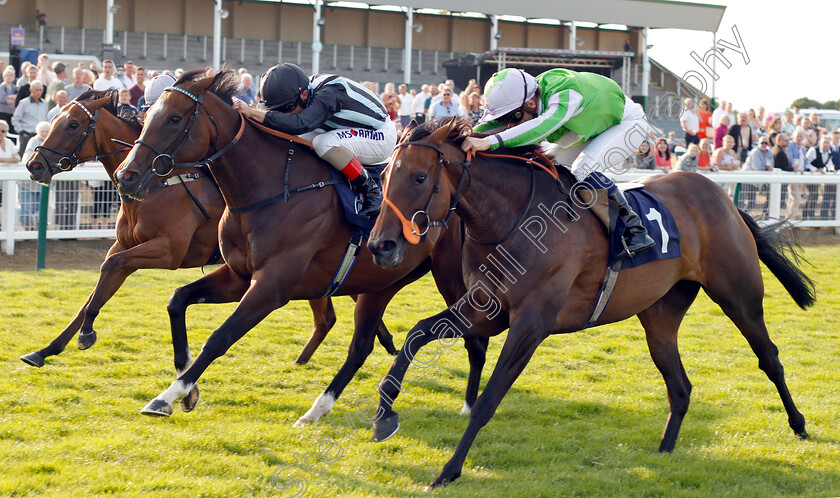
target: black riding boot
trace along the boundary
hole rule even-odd
[[[374,179],[364,168],[361,173],[351,182],[354,191],[363,195],[363,204],[358,214],[363,216],[370,217],[378,213],[383,199],[381,189]]]
[[[626,228],[623,239],[624,246],[624,250],[617,256],[616,260],[622,260],[634,256],[638,253],[650,249],[656,242],[649,236],[638,215],[629,206],[622,192],[616,186],[608,191],[608,200],[618,206],[618,216],[624,221]]]

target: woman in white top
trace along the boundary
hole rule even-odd
[[[8,138],[9,126],[7,121],[0,119],[0,164],[3,164],[7,166],[20,162],[20,157],[17,150],[17,147],[12,140]],[[2,204],[2,182],[0,182],[0,204]]]
[[[33,181],[22,181],[18,183],[18,195],[21,207],[20,214],[20,222],[24,229],[33,230],[37,228],[38,222],[38,215],[40,208],[40,202],[41,186]],[[50,123],[46,121],[41,121],[36,126],[36,135],[28,142],[22,158],[22,162],[26,162],[34,152],[36,147],[42,144],[49,132],[50,128]]]
[[[9,124],[7,121],[0,119],[0,163],[4,163],[15,164],[20,162],[20,157],[17,150],[17,147],[12,140],[8,138],[9,128]]]
[[[734,138],[730,135],[726,135],[723,139],[723,146],[719,148],[713,153],[712,160],[712,166],[722,171],[729,171],[739,169],[739,162],[733,150],[735,143]]]

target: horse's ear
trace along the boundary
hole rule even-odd
[[[402,135],[401,136],[399,141],[400,143],[406,141],[410,135],[412,130],[418,126],[418,123],[413,118],[408,125],[405,128]]]
[[[436,145],[442,145],[448,138],[451,132],[457,127],[458,123],[457,119],[450,118],[447,123],[441,126],[431,134],[430,138],[430,142]]]
[[[200,90],[203,91],[207,90],[215,81],[218,76],[218,75],[205,77],[195,81],[195,83]]]

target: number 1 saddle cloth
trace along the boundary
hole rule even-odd
[[[638,254],[632,258],[625,259],[622,263],[621,269],[633,268],[660,259],[677,258],[681,256],[680,245],[680,233],[670,212],[658,198],[638,184],[619,184],[629,205],[639,216],[649,235],[656,243],[652,248]],[[615,262],[615,257],[623,247],[621,241],[626,227],[623,221],[619,216],[612,239],[608,266],[612,266]]]

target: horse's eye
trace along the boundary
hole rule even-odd
[[[424,173],[418,173],[414,175],[414,181],[417,185],[421,185],[422,184],[426,181],[427,177],[428,176]]]
[[[73,121],[68,124],[68,129],[73,130],[77,129],[79,125],[77,122]]]
[[[175,124],[176,124],[181,120],[181,116],[175,115],[170,118],[170,123]]]

